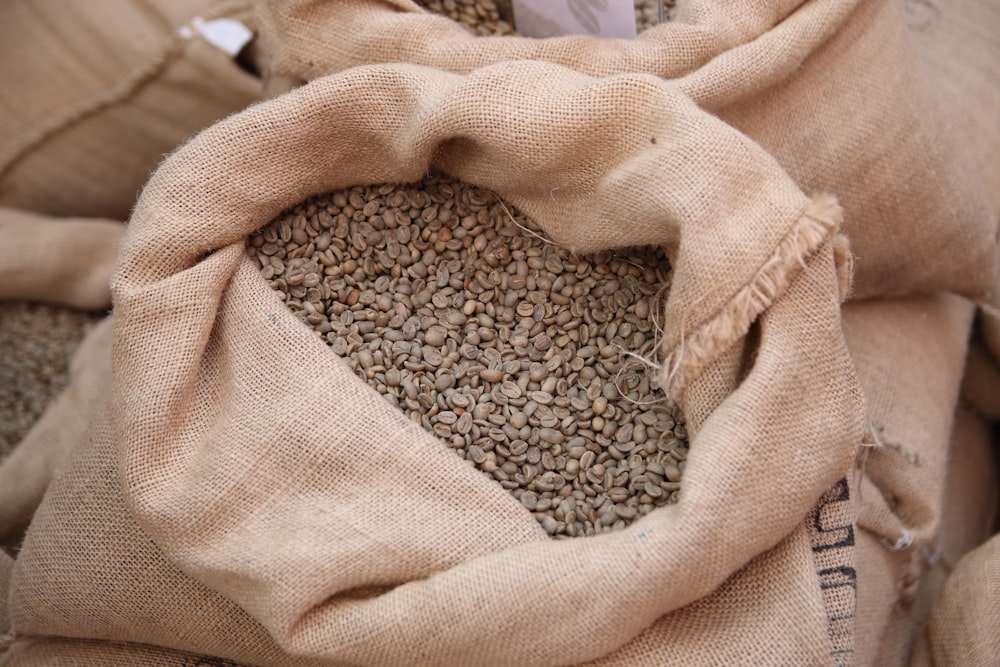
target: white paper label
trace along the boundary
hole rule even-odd
[[[232,19],[218,19],[206,21],[200,17],[196,17],[189,24],[182,27],[179,31],[180,35],[185,38],[190,38],[197,34],[201,35],[207,42],[232,57],[236,57],[253,37],[253,33],[240,22]]]
[[[634,0],[512,0],[515,23],[518,31],[527,37],[544,38],[568,34],[592,35],[601,37],[630,39],[637,37]]]

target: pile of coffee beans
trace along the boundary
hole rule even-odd
[[[667,401],[655,382],[659,306],[670,283],[670,266],[661,249],[646,248],[577,257],[548,241],[532,222],[491,193],[437,174],[418,184],[356,187],[315,197],[288,211],[249,238],[247,252],[292,310],[321,336],[373,389],[518,498],[552,536],[581,536],[622,528],[659,505],[676,501],[687,452],[684,416]]]

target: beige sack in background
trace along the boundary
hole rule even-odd
[[[83,309],[103,309],[110,304],[110,275],[125,228],[120,222],[103,219],[71,218],[55,218],[0,206],[0,300],[25,300],[63,305]]]
[[[994,215],[1000,215],[1000,18],[1000,6],[989,0],[949,0],[935,3],[913,2],[907,4],[911,33],[928,74],[952,112],[950,118],[960,131],[962,149],[974,158],[983,177]],[[1000,537],[995,537],[958,561],[965,551],[976,544],[989,529],[996,528],[996,466],[999,456],[993,436],[993,457],[981,454],[973,458],[980,463],[979,468],[969,466],[960,483],[964,489],[983,488],[982,475],[991,478],[993,495],[982,490],[980,499],[962,514],[953,514],[942,543],[942,562],[952,571],[932,609],[914,652],[913,665],[949,665],[990,664],[1000,653]],[[962,392],[979,417],[969,416],[961,433],[969,443],[990,441],[990,431],[983,425],[967,424],[972,420],[993,422],[993,433],[1000,414],[1000,364],[1000,286],[998,282],[986,304],[981,304],[978,334],[968,358]],[[932,594],[942,587],[939,581]],[[957,541],[964,549],[954,548]]]
[[[857,525],[857,664],[862,665],[906,665],[913,635],[920,629],[927,600],[946,572],[962,555],[988,537],[997,497],[997,479],[990,458],[988,437],[983,443],[981,429],[967,411],[959,410],[958,421],[940,407],[957,404],[969,327],[975,306],[967,301],[949,294],[927,297],[847,303],[843,311],[845,336],[856,363],[879,444],[871,446],[862,456]]]
[[[247,0],[103,0],[95,4],[61,0],[9,0],[0,7],[0,204],[0,262],[4,272],[0,298],[31,300],[91,309],[109,305],[107,282],[121,232],[110,230],[108,221],[125,221],[142,186],[164,155],[204,127],[260,98],[260,81],[198,35],[182,36],[178,30],[199,15],[205,19],[231,17],[253,25]]]
[[[928,574],[921,582],[920,596],[907,612],[920,618],[926,625],[916,639],[911,665],[965,665],[988,664],[1000,651],[998,643],[1000,611],[1000,562],[996,547],[997,538],[987,541],[997,523],[997,458],[990,428],[976,415],[961,406],[957,412],[940,537],[935,550],[929,551]]]
[[[260,96],[261,84],[230,57],[198,36],[182,37],[178,30],[197,16],[205,18],[231,17],[250,23],[249,0],[102,0],[96,3],[67,0],[7,0],[0,9],[0,81],[4,82],[0,106],[0,205],[57,216],[126,220],[145,181],[166,153],[209,124],[252,103]]]
[[[254,101],[260,96],[261,83],[230,57],[196,34],[182,36],[178,30],[199,16],[206,18],[229,17],[253,25],[248,2],[204,0],[102,0],[98,2],[11,0],[0,5],[0,300],[32,301],[100,311],[110,306],[110,276],[127,217],[143,184],[165,154],[204,127]],[[110,379],[110,322],[101,334],[95,332],[76,355],[70,374],[70,388],[53,403],[20,449],[0,464],[0,535],[9,542],[21,533],[56,467],[85,436],[97,403],[106,396]]]

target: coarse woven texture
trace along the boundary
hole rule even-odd
[[[974,304],[952,295],[855,303],[844,309],[844,331],[860,376],[876,446],[866,450],[862,473],[877,491],[866,497],[858,521],[861,528],[871,529],[891,542],[930,545],[939,531],[940,510],[943,498],[953,411],[940,408],[957,404]],[[886,511],[879,516],[892,517],[892,526],[868,515],[879,513],[879,507]],[[921,365],[908,362],[920,357]]]
[[[0,264],[0,301],[21,300],[64,305],[81,309],[101,309],[110,305],[110,275],[124,229],[121,222],[103,219],[77,218],[57,218],[0,206],[0,246],[2,253]]]
[[[78,336],[83,338],[68,364],[65,356],[43,366],[38,356],[28,354],[30,367],[11,365],[16,371],[16,381],[9,384],[23,391],[31,386],[38,367],[55,369],[50,371],[64,378],[66,388],[56,396],[54,391],[43,397],[44,414],[33,414],[25,433],[17,433],[10,443],[18,446],[4,456],[0,470],[0,546],[17,547],[53,476],[58,475],[76,449],[85,443],[91,422],[108,393],[111,379],[111,317],[91,327],[71,327],[55,319],[57,331],[20,331],[22,338],[10,347],[15,353],[34,348],[50,346],[59,339],[58,334],[71,331],[76,334],[71,340],[75,348]],[[90,326],[93,318],[75,314]],[[74,314],[63,312],[62,319]]]
[[[177,30],[198,15],[208,19],[224,16],[250,21],[249,1],[185,0],[112,0],[83,4],[59,0],[11,0],[0,7],[0,77],[5,91],[0,107],[0,205],[57,216],[126,220],[142,186],[164,155],[202,128],[260,98],[261,84],[228,56],[198,37],[182,38]]]
[[[895,0],[783,0],[772,2],[697,0],[679,3],[672,21],[645,31],[634,41],[571,36],[540,40],[517,37],[475,37],[452,20],[427,13],[410,0],[260,0],[257,10],[268,73],[304,81],[362,64],[404,61],[457,72],[517,59],[546,60],[597,76],[628,72],[649,73],[666,80],[766,148],[805,192],[835,192],[846,213],[844,227],[857,258],[855,298],[951,290],[979,299],[991,287],[994,271],[996,213],[973,155],[946,111],[953,103],[934,85],[908,34],[903,4]]]
[[[989,467],[978,466],[982,475],[977,479],[962,468],[970,460],[983,461],[975,439],[967,436],[967,424],[954,425],[952,412],[944,408],[956,405],[974,305],[953,295],[941,295],[849,303],[843,309],[844,332],[864,390],[873,431],[871,444],[860,457],[856,538],[858,544],[856,646],[857,664],[902,665],[909,655],[912,636],[919,630],[926,597],[945,565],[930,566],[931,558],[946,537],[967,529],[974,537],[954,540],[948,554],[952,563],[988,536],[988,519],[977,519],[971,507],[992,515],[997,483]],[[956,511],[955,504],[963,506],[965,511]],[[960,482],[950,479],[958,473]]]
[[[783,588],[789,606],[812,618],[801,635],[785,637],[787,652],[811,661],[852,651],[851,633],[826,621],[845,602],[826,595],[817,572],[853,563],[850,546],[827,545],[843,559],[808,553],[831,519],[849,523],[846,472],[862,436],[862,399],[840,327],[839,310],[847,266],[835,242],[839,211],[830,198],[807,199],[769,156],[739,132],[699,109],[671,85],[642,74],[596,79],[559,65],[519,61],[460,75],[409,65],[366,67],[323,79],[214,125],[168,159],[148,183],[131,220],[112,286],[115,314],[111,394],[88,442],[46,494],[20,552],[11,585],[11,621],[17,637],[64,635],[140,642],[265,664],[570,664],[609,655],[664,615],[708,595],[741,570],[757,583],[768,578],[748,563],[782,543],[774,558],[800,578]],[[675,268],[664,337],[678,364],[664,379],[686,413],[698,415],[680,503],[657,509],[621,532],[575,541],[551,541],[523,506],[385,403],[285,307],[244,252],[246,236],[307,195],[358,184],[415,181],[431,167],[498,193],[527,213],[555,242],[579,252],[631,245],[662,245]],[[117,561],[140,573],[141,586],[128,589],[99,583]],[[689,618],[693,629],[713,615],[732,628],[741,621],[714,607]],[[753,628],[779,635],[789,623],[772,615]],[[157,609],[157,624],[135,623],[150,604]],[[751,345],[742,342],[753,310],[759,312]],[[809,512],[831,487],[822,516]],[[693,350],[694,365],[670,345]],[[752,363],[729,351],[753,349]],[[179,601],[167,606],[160,596],[170,590]]]
[[[710,595],[660,619],[632,641],[611,655],[588,664],[594,667],[615,666],[689,664],[716,665],[831,664],[826,615],[822,598],[815,594],[816,565],[812,557],[810,540],[805,526],[801,526],[773,549],[759,556],[731,577]]]
[[[951,0],[933,8],[916,7],[910,17],[915,42],[936,83],[942,87],[949,98],[969,100],[964,113],[956,115],[954,121],[961,129],[966,140],[966,150],[974,156],[987,183],[994,213],[1000,215],[1000,133],[996,128],[996,119],[1000,113],[1000,37],[1000,7],[986,0]],[[1000,358],[1000,275],[988,298],[981,306],[979,332],[984,355],[977,354],[977,363],[969,365],[968,385],[975,385],[972,398],[978,408],[994,420],[1000,418],[1000,406],[996,405],[1000,378],[997,374],[996,359]]]
[[[962,149],[974,157],[984,180],[995,214],[1000,214],[1000,135],[997,129],[997,115],[1000,111],[1000,47],[1000,6],[989,0],[951,0],[935,3],[912,1],[905,3],[907,23],[912,41],[931,80],[943,99],[952,105],[957,100],[963,100],[962,113],[949,114],[949,120],[959,127]]]
[[[952,437],[952,457],[949,463],[941,532],[935,549],[929,551],[928,569],[937,573],[927,591],[922,591],[915,611],[926,625],[922,630],[935,654],[934,664],[987,664],[980,656],[995,657],[999,648],[995,640],[1000,632],[1000,617],[997,596],[1000,585],[1000,572],[995,561],[992,565],[980,563],[980,570],[962,563],[967,556],[971,561],[997,559],[997,550],[987,541],[998,523],[997,456],[990,426],[977,415],[960,405],[955,414],[955,427]],[[974,577],[981,577],[973,596],[963,592],[962,612],[954,613],[955,594],[939,597],[945,585],[957,584],[959,590],[970,585],[960,579],[969,576],[971,569]],[[912,661],[918,664],[924,638],[917,636]],[[943,599],[942,607],[931,612],[931,604]],[[959,573],[959,580],[951,583],[950,574]],[[977,611],[970,615],[969,604]]]
[[[6,664],[22,667],[225,667],[255,667],[250,663],[240,663],[203,654],[196,654],[145,645],[116,642],[106,642],[60,638],[41,638],[19,644],[9,652]]]
[[[0,550],[0,593],[1,599],[6,600],[6,594],[8,590],[9,581],[14,561],[5,551]],[[0,633],[6,633],[10,628],[6,602],[0,604]]]
[[[994,663],[1000,651],[1000,534],[965,556],[950,575],[932,609],[926,629],[916,644],[912,664],[916,667],[935,666],[985,665]]]

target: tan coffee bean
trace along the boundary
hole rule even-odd
[[[495,383],[501,381],[503,377],[503,373],[499,370],[495,369],[484,369],[479,374],[482,379],[488,382]]]

